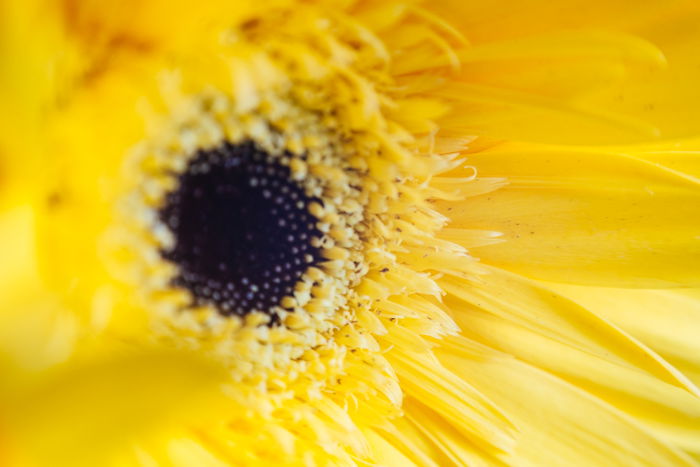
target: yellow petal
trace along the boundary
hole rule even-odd
[[[432,2],[426,7],[444,17],[449,19],[451,24],[472,42],[477,44],[512,38],[528,36],[538,33],[576,29],[585,26],[603,29],[629,30],[640,24],[645,24],[652,20],[658,20],[664,15],[678,10],[687,12],[696,9],[693,2],[681,0],[672,0],[665,2],[654,0],[620,0],[613,2],[582,0],[560,0],[554,9],[548,0],[531,0],[526,3],[516,0],[497,0],[490,2],[466,2],[458,0],[440,0]]]
[[[469,440],[487,452],[509,449],[512,444],[511,432],[512,427],[507,417],[486,397],[474,389],[466,380],[462,380],[441,366],[432,354],[407,351],[398,348],[387,355],[398,375],[405,394],[421,401],[454,426]]]
[[[198,358],[172,351],[159,351],[155,350],[113,356],[107,359],[81,363],[75,362],[43,377],[17,394],[5,394],[3,398],[3,423],[18,458],[36,462],[40,465],[74,466],[83,465],[102,465],[131,442],[171,423],[208,417],[214,401],[221,402],[218,396],[212,397],[222,376],[216,368]]]
[[[476,308],[453,305],[457,322],[464,328],[463,335],[525,361],[539,368],[550,372],[605,401],[634,418],[660,438],[687,451],[700,454],[700,397],[685,390],[662,381],[647,373],[631,366],[608,360],[607,355],[588,351],[554,338],[546,336],[526,327]]]
[[[390,442],[372,430],[365,430],[365,436],[370,444],[372,451],[374,454],[374,460],[377,466],[388,467],[401,465],[408,467],[417,466],[410,459],[403,454]]]
[[[688,266],[700,263],[700,185],[696,178],[635,157],[633,152],[626,152],[517,145],[506,145],[472,155],[470,162],[479,169],[480,175],[506,177],[511,184],[497,191],[460,202],[439,202],[439,209],[453,219],[451,228],[478,229],[503,232],[503,242],[472,249],[472,253],[486,262],[536,278],[555,281],[641,288],[700,285],[700,269]]]
[[[452,113],[439,120],[446,129],[484,136],[516,140],[573,143],[597,143],[655,139],[660,135],[658,128],[641,117],[620,112],[611,112],[607,107],[590,104],[588,97],[635,78],[628,75],[629,61],[649,69],[663,67],[665,63],[663,55],[651,44],[633,36],[597,31],[573,31],[474,46],[459,52],[463,63],[459,76],[454,83],[446,85],[435,92],[437,96],[450,100],[453,105]]]
[[[696,139],[683,140],[666,142],[634,148],[633,157],[643,160],[655,163],[695,178],[700,180],[700,140]],[[629,151],[630,148],[617,147],[613,149],[622,152]]]
[[[231,464],[217,458],[203,446],[199,443],[189,438],[174,438],[169,441],[167,449],[170,459],[174,467],[188,467],[196,465],[202,467],[225,467]]]
[[[664,70],[647,69],[639,79],[631,79],[623,85],[612,87],[589,99],[587,104],[599,108],[606,108],[611,112],[637,116],[657,127],[664,138],[674,138],[692,136],[697,136],[700,130],[700,90],[697,85],[700,75],[700,57],[697,53],[700,42],[700,9],[696,2],[686,2],[667,8],[661,8],[656,15],[629,28],[629,32],[641,36],[658,46],[665,56],[669,64],[668,68]]]
[[[448,294],[533,333],[538,334],[555,342],[565,343],[571,347],[624,367],[638,370],[673,386],[693,392],[698,391],[675,368],[625,333],[590,311],[526,278],[495,268],[482,265],[480,275],[463,277],[445,276],[438,282]],[[461,318],[464,327],[468,327],[469,313]],[[450,306],[457,306],[451,301]]]
[[[696,85],[700,76],[700,58],[696,52],[700,41],[700,9],[695,2],[680,1],[660,2],[653,1],[587,2],[580,0],[563,0],[554,9],[549,2],[537,0],[525,4],[512,0],[501,0],[484,4],[477,2],[432,2],[428,9],[451,20],[453,26],[473,44],[472,51],[467,47],[461,57],[467,64],[461,71],[462,80],[480,90],[477,94],[492,100],[465,107],[446,124],[471,130],[475,133],[529,141],[589,143],[614,143],[685,137],[700,133],[700,93]],[[663,57],[669,66],[648,66],[660,61],[652,56]],[[484,63],[473,66],[474,57]],[[561,40],[546,40],[561,34]],[[520,44],[535,43],[523,49]]]
[[[420,431],[422,435],[435,445],[452,464],[456,465],[485,466],[494,465],[499,457],[503,457],[503,454],[481,449],[470,441],[459,428],[440,415],[427,405],[422,404],[415,400],[408,399],[404,409],[406,418]]]
[[[691,379],[696,385],[700,385],[700,310],[700,292],[696,289],[652,290],[637,290],[588,287],[549,283],[549,287],[611,321],[622,328],[657,352]]]
[[[510,357],[493,352],[492,358],[480,360],[463,358],[458,354],[446,352],[441,355],[441,360],[462,377],[491,394],[497,404],[512,415],[519,430],[516,447],[507,462],[522,465],[542,466],[547,465],[587,466],[596,465],[638,465],[642,466],[679,465],[694,465],[692,459],[680,451],[657,439],[620,412],[602,401],[546,372]]]
[[[548,371],[607,402],[636,420],[661,439],[690,452],[700,453],[700,391],[676,370],[648,349],[594,314],[567,300],[549,289],[511,274],[489,268],[480,279],[462,284],[449,278],[443,279],[442,284],[446,291],[461,301],[448,297],[445,302],[453,311],[453,315],[462,329],[462,335]]]

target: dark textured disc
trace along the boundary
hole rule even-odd
[[[175,263],[180,270],[173,285],[186,288],[192,293],[197,305],[212,304],[224,315],[244,315],[254,310],[275,314],[270,309],[279,305],[282,298],[292,294],[296,283],[307,269],[321,260],[320,251],[311,245],[312,237],[322,237],[316,226],[318,219],[309,213],[308,206],[313,201],[299,184],[290,178],[290,169],[251,142],[236,144],[225,143],[214,149],[200,150],[191,159],[186,170],[179,177],[178,189],[168,194],[159,215],[175,236],[175,247],[161,253],[164,258]]]

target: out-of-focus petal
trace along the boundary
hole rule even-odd
[[[700,40],[700,9],[695,1],[651,2],[624,1],[605,4],[568,0],[553,5],[545,1],[521,2],[502,0],[487,5],[476,2],[435,1],[427,8],[452,20],[452,25],[472,44],[473,52],[465,48],[461,76],[465,104],[446,123],[447,128],[471,129],[475,134],[520,140],[585,144],[623,143],[694,136],[700,132],[700,106],[692,104],[700,101],[700,93],[696,84],[700,78],[700,59],[696,53]]]
[[[182,423],[185,419],[203,421],[212,415],[211,408],[222,401],[215,391],[223,375],[216,367],[198,358],[172,351],[145,350],[141,352],[118,352],[112,356],[90,361],[73,361],[70,365],[57,368],[34,383],[29,383],[19,392],[3,388],[3,425],[11,436],[7,442],[19,461],[25,460],[43,465],[69,466],[88,465],[102,465],[131,443],[167,428],[169,423]]]

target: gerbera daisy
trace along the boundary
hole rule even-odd
[[[4,128],[0,142],[0,236],[3,256],[0,361],[2,371],[0,436],[7,463],[35,465],[695,465],[700,457],[700,279],[699,104],[699,9],[687,2],[522,2],[305,1],[119,2],[36,0],[3,5],[0,92]]]

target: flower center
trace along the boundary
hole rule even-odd
[[[318,219],[309,212],[309,204],[317,200],[307,195],[302,187],[290,178],[290,169],[283,163],[286,157],[274,157],[249,142],[234,145],[226,142],[215,148],[198,151],[178,178],[178,188],[167,195],[159,216],[175,236],[173,249],[161,251],[162,256],[178,266],[179,273],[174,280],[174,285],[189,289],[198,305],[213,304],[221,314],[242,316],[256,310],[275,316],[274,307],[278,307],[284,297],[292,295],[296,284],[307,269],[321,261],[320,249],[312,245],[312,239],[322,237],[316,226]]]

